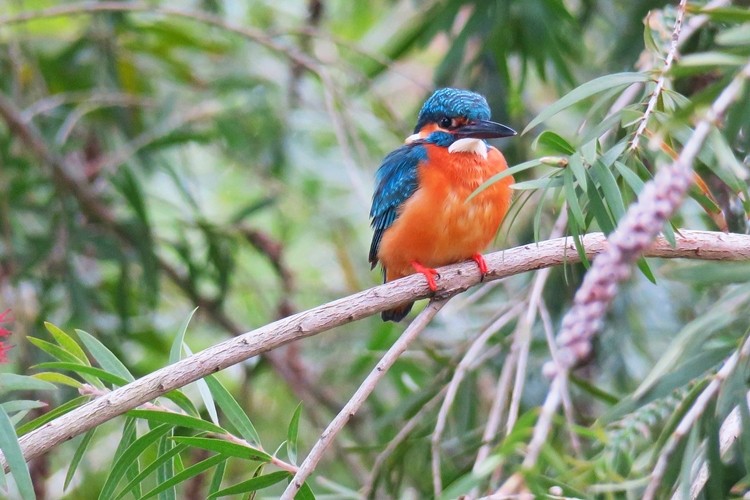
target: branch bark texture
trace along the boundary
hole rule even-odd
[[[172,390],[177,389],[203,377],[290,342],[312,336],[415,300],[426,298],[432,295],[422,276],[414,275],[342,298],[280,320],[222,342],[171,365],[165,367],[89,402],[21,437],[20,442],[26,461],[38,457],[62,442],[70,439]],[[703,231],[681,230],[674,249],[662,238],[658,238],[644,255],[651,257],[730,261],[750,260],[750,236]],[[491,281],[534,270],[580,261],[571,238],[558,238],[492,253],[484,257],[490,270],[484,281]],[[447,298],[462,292],[480,282],[479,272],[473,261],[440,268],[438,298]],[[587,258],[592,258],[606,249],[606,237],[601,233],[593,233],[582,237]],[[0,454],[0,464],[6,468],[5,458]]]

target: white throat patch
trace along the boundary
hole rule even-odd
[[[486,160],[487,158],[487,147],[484,141],[480,139],[470,138],[462,138],[451,144],[448,149],[449,153],[456,153],[460,152],[465,153],[474,153]]]

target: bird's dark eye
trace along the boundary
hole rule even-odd
[[[452,124],[452,120],[450,118],[446,117],[442,117],[439,121],[438,125],[442,128],[450,128]]]

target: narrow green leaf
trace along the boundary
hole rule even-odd
[[[716,161],[708,163],[707,166],[735,193],[743,192],[747,190],[747,184],[739,178],[746,175],[746,169],[738,159],[722,133],[716,128],[712,128],[707,145],[713,151]]]
[[[598,139],[593,139],[581,145],[580,151],[583,158],[587,164],[592,165],[596,162],[598,156],[597,149],[598,143]]]
[[[169,364],[175,363],[181,359],[181,356],[184,339],[188,326],[198,307],[195,307],[188,315],[183,322],[177,335],[171,346],[169,358]]]
[[[649,22],[649,16],[644,23],[644,46],[653,56],[662,57],[662,50],[656,42],[653,36],[653,33],[651,27],[651,22]]]
[[[64,483],[63,491],[67,489],[74,476],[76,471],[98,428],[99,427],[94,427],[84,435],[79,444],[69,465]]]
[[[683,68],[708,68],[718,66],[739,66],[746,63],[746,58],[741,56],[718,51],[709,51],[684,55],[680,58],[676,69]]]
[[[293,465],[296,465],[297,455],[297,446],[299,423],[302,407],[302,401],[297,406],[294,412],[287,431],[287,453],[290,460]]]
[[[218,464],[215,470],[210,483],[207,491],[209,499],[220,490],[224,476],[227,462],[225,461]]]
[[[577,195],[572,172],[567,168],[564,172],[564,186],[565,200],[566,200],[569,212],[575,221],[578,227],[585,227],[585,219]]]
[[[77,389],[81,387],[83,383],[66,375],[55,372],[42,372],[32,375],[34,378],[55,384],[62,385],[66,385]]]
[[[170,400],[178,406],[184,411],[188,414],[195,417],[201,417],[198,411],[190,399],[183,393],[179,390],[174,390],[167,393],[162,396],[163,397]]]
[[[32,500],[36,498],[28,467],[19,443],[17,436],[10,419],[3,408],[0,408],[0,448],[5,458],[20,494],[24,500]]]
[[[295,500],[315,500],[315,495],[310,487],[307,482],[305,482],[295,496]]]
[[[745,24],[728,29],[720,32],[716,35],[715,40],[719,45],[729,46],[742,45],[750,45],[750,23],[745,23]]]
[[[589,210],[593,215],[602,231],[608,235],[614,230],[615,225],[606,209],[600,193],[594,184],[594,181],[588,184]]]
[[[615,161],[614,164],[615,167],[628,185],[629,185],[631,189],[636,195],[639,194],[645,184],[645,182],[632,170],[620,161]]]
[[[533,223],[533,227],[534,241],[539,243],[540,239],[541,229],[541,224],[544,204],[546,197],[547,189],[543,189],[540,198],[539,202],[536,208]],[[527,200],[531,198],[534,193],[530,192]]]
[[[88,333],[82,330],[76,329],[77,333],[86,347],[99,364],[103,369],[124,379],[131,383],[135,379],[122,362],[107,348],[97,339]]]
[[[619,397],[604,390],[588,380],[571,375],[570,378],[571,383],[585,392],[608,405],[615,405],[620,399]]]
[[[37,379],[31,376],[22,375],[11,373],[0,373],[0,394],[1,394],[13,391],[34,391],[38,390],[42,391],[53,390],[57,389],[55,385],[45,381]]]
[[[48,354],[52,357],[61,361],[80,364],[80,360],[74,355],[70,353],[58,345],[44,340],[33,337],[27,337],[27,340],[35,346]]]
[[[210,422],[194,417],[168,411],[150,410],[137,410],[128,410],[127,415],[131,417],[145,419],[151,422],[160,423],[166,423],[175,426],[191,428],[200,431],[211,432],[221,434],[225,434],[226,430]]]
[[[202,437],[189,437],[177,436],[172,439],[178,442],[187,444],[196,447],[235,457],[253,461],[270,462],[272,457],[263,451],[247,446],[219,439],[206,438]]]
[[[650,77],[645,73],[638,73],[627,72],[603,76],[587,82],[573,90],[545,109],[524,128],[522,135],[531,129],[567,108],[574,105],[583,100],[596,94],[614,87],[649,81]]]
[[[559,153],[565,155],[571,155],[575,153],[575,148],[566,140],[556,133],[549,130],[545,130],[539,135],[532,146],[535,148],[539,146],[545,147],[552,153]]]
[[[200,474],[214,466],[227,460],[226,456],[218,454],[201,461],[185,469],[146,493],[140,499],[144,500],[175,486],[180,483]]]
[[[645,258],[639,258],[636,263],[639,269],[643,274],[651,283],[656,284],[656,279],[654,274]]]
[[[60,416],[81,405],[89,401],[91,398],[84,396],[79,396],[45,413],[39,417],[18,427],[17,430],[18,435],[21,436]]]
[[[515,183],[509,187],[515,190],[533,190],[545,188],[563,187],[564,183],[562,176],[558,176],[552,177],[543,177],[536,179]]]
[[[116,463],[129,447],[134,443],[137,438],[137,419],[130,417],[126,417],[120,440],[114,454],[113,463]],[[125,474],[127,480],[132,480],[139,475],[140,469],[140,462],[137,457],[130,466],[126,467]],[[141,492],[140,484],[136,484],[133,493],[135,497],[140,496]]]
[[[590,262],[586,254],[583,244],[581,236],[582,231],[575,220],[575,218],[569,218],[568,226],[571,231],[571,236],[577,253],[579,257],[581,262],[584,267],[589,268],[590,266]]]
[[[251,444],[260,445],[261,443],[260,437],[251,420],[233,397],[221,383],[213,375],[205,377],[205,380],[218,405],[231,424],[242,437]]]
[[[205,407],[213,423],[219,426],[218,414],[216,410],[216,405],[213,397],[204,379],[198,379],[195,383],[197,386]]]
[[[676,248],[676,239],[674,230],[672,225],[670,222],[666,222],[662,231],[665,238],[672,248]]]
[[[291,473],[284,471],[276,471],[265,475],[259,476],[223,489],[209,495],[209,499],[221,497],[230,495],[234,495],[256,491],[266,488],[285,480],[291,478]]]
[[[175,483],[170,482],[176,477],[175,472],[175,463],[174,459],[163,460],[157,468],[156,479],[158,486],[140,498],[147,498],[157,493],[160,500],[176,500],[176,494]],[[174,429],[172,429],[165,435],[160,438],[157,449],[157,456],[162,456],[178,446],[170,439],[174,433]]]
[[[460,498],[464,498],[469,491],[483,483],[492,472],[502,461],[503,457],[495,454],[486,458],[475,471],[470,472],[460,477],[451,483],[447,485],[439,499],[444,500]]]
[[[610,169],[604,166],[600,161],[596,161],[589,171],[601,186],[607,204],[616,221],[621,219],[625,212],[624,202],[616,180]]]
[[[199,393],[206,409],[213,423],[219,426],[219,420],[213,395],[204,379],[197,379],[195,383],[199,391]],[[193,354],[188,345],[183,343],[183,347],[189,356]]]
[[[580,154],[575,154],[570,156],[568,165],[579,185],[584,192],[586,192],[588,187],[587,182],[587,178],[586,169],[583,163],[583,160]]]
[[[48,369],[69,370],[81,374],[90,375],[104,382],[119,386],[127,385],[128,381],[121,377],[99,368],[95,367],[65,362],[46,362],[35,365],[35,368],[44,369]]]
[[[181,452],[188,448],[188,445],[184,444],[177,444],[164,453],[156,457],[153,462],[143,468],[139,474],[127,483],[125,487],[118,493],[114,500],[118,500],[126,495],[138,485],[144,481],[147,477],[155,471],[166,461],[170,461]]]
[[[750,282],[750,262],[702,262],[704,263],[685,264],[667,267],[664,272],[665,276],[670,279],[703,286],[713,286],[721,284],[738,283],[746,283]]]
[[[86,365],[90,365],[88,358],[83,350],[75,340],[54,324],[48,322],[44,322],[44,326],[60,346],[79,360]]]
[[[476,189],[466,200],[469,201],[493,184],[509,176],[514,175],[519,172],[524,171],[542,164],[537,158],[533,160],[527,161],[507,169],[489,178]]]
[[[736,289],[726,294],[714,304],[710,311],[697,317],[685,326],[674,338],[667,349],[663,352],[650,372],[643,380],[635,392],[634,397],[638,398],[654,385],[656,381],[673,369],[693,351],[704,344],[707,339],[716,331],[732,323],[736,319],[738,311],[738,303],[748,300],[748,292],[741,289]]]
[[[159,438],[171,430],[172,426],[168,424],[162,424],[153,429],[139,438],[135,439],[120,455],[112,466],[110,473],[105,482],[102,488],[99,498],[105,500],[113,498],[118,484],[125,475],[127,470],[135,463],[137,459],[148,447],[157,442]]]
[[[41,401],[31,400],[15,400],[1,403],[0,402],[0,406],[9,414],[20,411],[25,411],[29,410],[48,406],[48,404]]]

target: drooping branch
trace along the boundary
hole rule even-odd
[[[415,275],[366,290],[291,316],[222,342],[150,374],[75,409],[20,438],[21,447],[27,460],[40,456],[65,440],[71,439],[146,402],[203,377],[293,341],[312,336],[415,300],[429,297],[431,292],[421,276]],[[750,260],[750,236],[703,231],[680,230],[674,249],[662,238],[658,238],[644,255],[654,257],[730,261]],[[486,256],[489,272],[484,281],[490,281],[548,267],[580,262],[571,238],[558,238],[493,253]],[[441,268],[438,297],[449,297],[464,291],[480,282],[479,272],[472,261]],[[583,236],[583,244],[588,258],[592,258],[606,248],[606,237],[599,232]],[[0,456],[0,465],[6,466],[4,457]]]
[[[666,82],[667,75],[670,70],[678,49],[680,38],[680,34],[687,5],[687,0],[681,0],[677,10],[677,16],[672,34],[670,48],[665,59],[663,68],[652,93],[643,116],[640,119],[639,125],[631,141],[630,149],[634,150],[638,148],[640,138],[646,129],[650,117],[656,108],[656,105],[660,98]]]
[[[305,459],[281,496],[281,500],[293,500],[300,489],[322,458],[326,450],[346,424],[363,405],[378,383],[408,347],[429,324],[432,319],[447,302],[448,298],[432,300],[428,306],[422,311],[406,330],[379,361],[354,394],[326,428]]]

